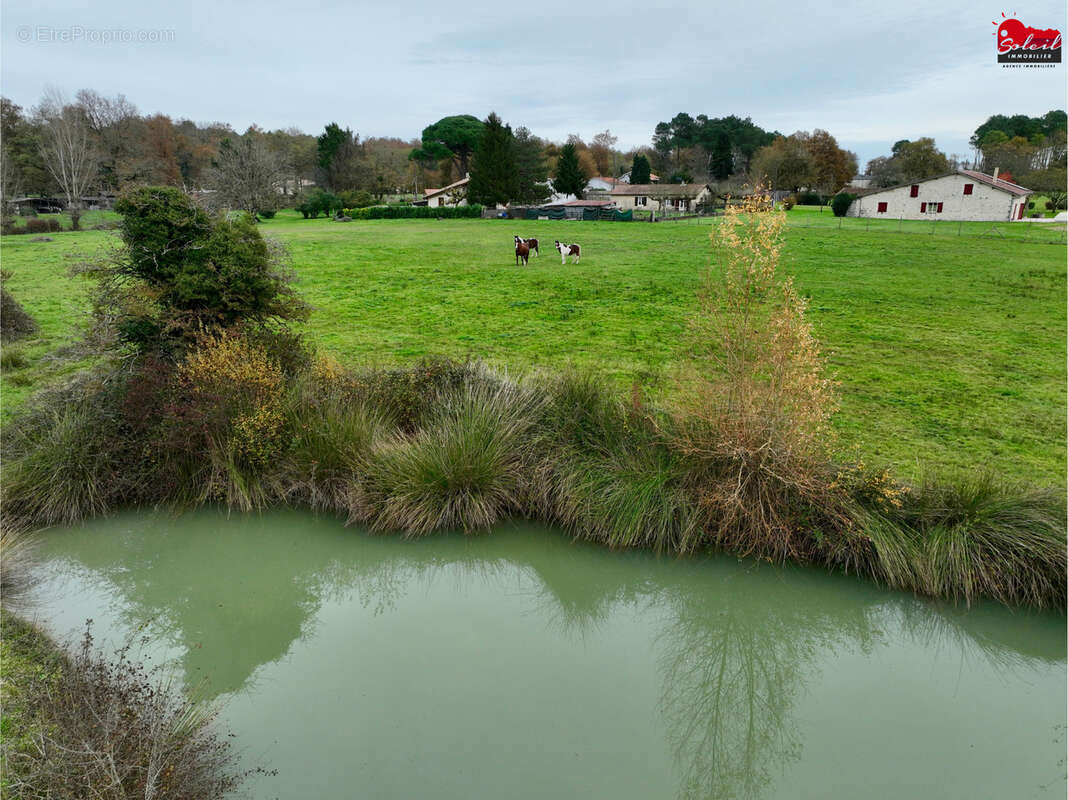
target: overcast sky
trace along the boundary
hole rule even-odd
[[[493,109],[512,125],[558,141],[575,132],[587,139],[607,128],[619,137],[620,148],[648,144],[655,124],[678,113],[749,116],[760,126],[785,132],[825,128],[866,163],[899,139],[932,136],[947,153],[967,154],[969,134],[992,113],[1037,115],[1066,105],[1067,63],[1044,69],[1002,69],[996,62],[992,21],[1006,13],[1033,27],[1066,29],[1065,0],[1029,2],[1011,7],[963,2],[786,3],[757,0],[731,4],[700,1],[533,2],[296,2],[121,2],[97,0],[39,5],[11,1],[3,5],[0,91],[22,106],[33,107],[49,83],[71,95],[80,88],[125,95],[145,113],[163,112],[175,118],[226,122],[241,132],[252,122],[268,129],[293,126],[317,134],[331,120],[367,136],[417,137],[424,126],[446,115],[468,113],[483,118]],[[149,41],[106,41],[118,36]]]

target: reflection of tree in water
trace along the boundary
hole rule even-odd
[[[680,775],[680,798],[757,798],[802,750],[792,710],[827,649],[844,646],[865,651],[889,629],[889,636],[910,635],[927,644],[958,641],[1009,667],[1023,659],[1063,660],[1063,642],[1058,646],[1029,645],[1027,636],[1015,641],[1001,609],[976,613],[949,608],[939,612],[927,603],[844,578],[832,578],[813,570],[768,568],[726,559],[694,560],[657,559],[642,553],[610,553],[537,528],[503,529],[474,540],[457,536],[403,543],[392,537],[370,537],[303,513],[274,512],[262,518],[196,513],[174,520],[149,516],[124,517],[125,534],[111,519],[98,530],[71,531],[59,549],[94,571],[103,572],[123,596],[130,623],[157,618],[187,651],[182,664],[191,683],[209,673],[212,694],[241,690],[259,666],[285,656],[294,641],[307,635],[322,604],[354,599],[377,615],[390,611],[412,588],[451,579],[457,589],[496,582],[505,592],[521,588],[548,623],[570,636],[586,636],[626,606],[660,619],[661,712]]]
[[[754,575],[730,577],[708,586],[713,591],[673,591],[666,600],[670,612],[659,643],[664,647],[661,663],[663,683],[660,705],[681,779],[679,796],[685,798],[757,798],[790,761],[800,758],[801,743],[790,712],[815,668],[821,650],[847,639],[865,648],[871,644],[871,630],[864,605],[842,602],[816,589],[786,592],[771,569],[753,569]]]

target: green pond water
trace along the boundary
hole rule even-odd
[[[847,576],[722,557],[679,559],[573,543],[558,532],[528,524],[504,525],[480,537],[439,536],[416,540],[370,535],[301,511],[232,517],[208,510],[178,517],[131,513],[43,536],[39,620],[57,635],[76,638],[90,617],[99,643],[110,648],[139,629],[153,636],[146,658],[170,662],[190,685],[202,681],[225,704],[223,715],[246,764],[279,770],[248,785],[256,798],[1064,798],[1065,788],[1066,639],[1064,618],[982,604],[968,610],[889,591]]]

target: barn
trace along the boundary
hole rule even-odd
[[[999,179],[997,169],[992,176],[973,170],[960,169],[954,172],[936,176],[912,183],[885,188],[870,188],[853,191],[856,197],[847,211],[847,216],[894,219],[933,219],[979,221],[1004,221],[1022,219],[1026,211],[1028,199],[1034,192],[1009,181]]]

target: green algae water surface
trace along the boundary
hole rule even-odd
[[[248,786],[256,798],[1063,798],[1065,794],[1066,636],[1063,616],[1008,610],[993,604],[959,609],[812,569],[774,567],[725,557],[677,559],[573,543],[557,531],[526,524],[499,527],[481,536],[442,535],[419,540],[367,535],[330,518],[288,511],[238,517],[207,511],[180,516],[129,514],[42,535],[38,617],[56,635],[76,638],[90,617],[99,643],[109,647],[138,631],[151,634],[150,658],[172,662],[189,685],[203,683],[220,702],[245,764],[278,770]]]

